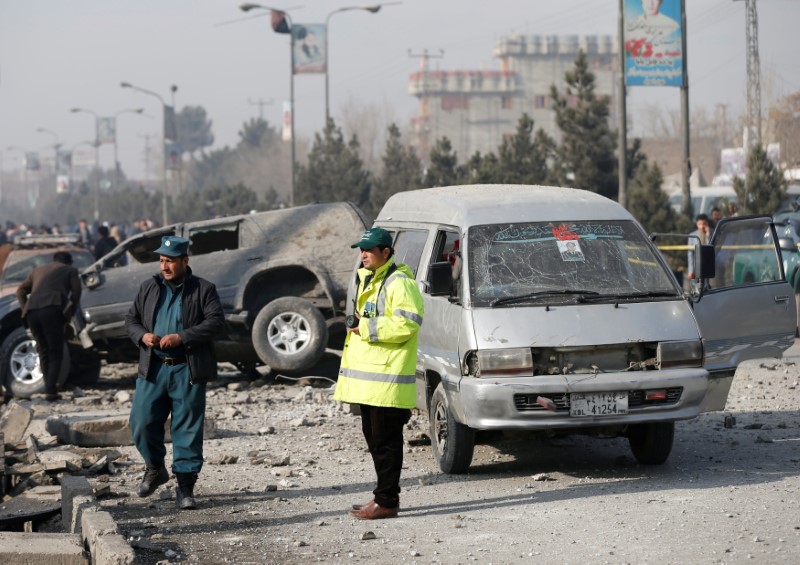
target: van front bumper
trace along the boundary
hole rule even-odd
[[[535,430],[554,428],[577,428],[690,419],[709,409],[712,394],[717,384],[703,368],[639,371],[611,373],[556,375],[546,375],[531,377],[489,378],[464,377],[459,381],[458,390],[450,390],[449,394],[457,419],[469,427],[480,430],[504,429]],[[609,392],[628,392],[628,413],[598,416],[570,416],[570,393],[604,393]],[[645,401],[645,391],[665,390],[669,393],[665,401]],[[550,399],[550,410],[536,403],[537,397]]]

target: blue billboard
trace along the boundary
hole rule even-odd
[[[682,0],[624,0],[624,15],[625,81],[628,86],[683,86],[684,80],[683,49],[681,18]]]

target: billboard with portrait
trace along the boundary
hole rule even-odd
[[[292,39],[292,66],[294,74],[307,73],[325,73],[327,60],[326,51],[326,24],[296,24],[291,27]]]
[[[99,117],[96,122],[97,126],[97,141],[102,144],[107,143],[114,143],[116,139],[116,121],[115,117]]]
[[[681,15],[682,0],[624,0],[624,15],[625,81],[628,86],[683,86],[684,80]]]

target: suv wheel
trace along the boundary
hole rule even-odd
[[[328,332],[325,320],[321,312],[307,300],[294,297],[281,297],[267,304],[258,314],[253,322],[252,335],[253,346],[260,359],[274,371],[288,373],[299,372],[311,368],[322,358],[328,339]]]
[[[442,384],[439,384],[431,397],[429,412],[433,455],[441,470],[449,474],[462,474],[467,472],[473,457],[475,441],[474,430],[456,421],[449,408],[449,404]]]
[[[9,393],[18,398],[30,398],[33,394],[44,393],[45,385],[38,354],[36,350],[36,342],[30,333],[24,328],[20,327],[11,332],[0,348],[0,381],[4,383]],[[69,353],[65,344],[59,381],[60,386],[66,381],[70,363]]]

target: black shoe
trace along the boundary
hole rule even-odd
[[[45,395],[45,399],[47,402],[51,402],[58,401],[62,398],[60,394],[56,392],[57,393],[46,393]]]
[[[147,465],[146,470],[141,482],[137,488],[137,495],[140,497],[146,497],[150,495],[160,486],[168,482],[169,478],[169,474],[163,464],[160,466],[155,466]]]
[[[176,490],[176,505],[178,509],[185,510],[196,509],[197,505],[194,497],[193,490],[197,477],[197,473],[176,473],[176,476],[178,483]]]

